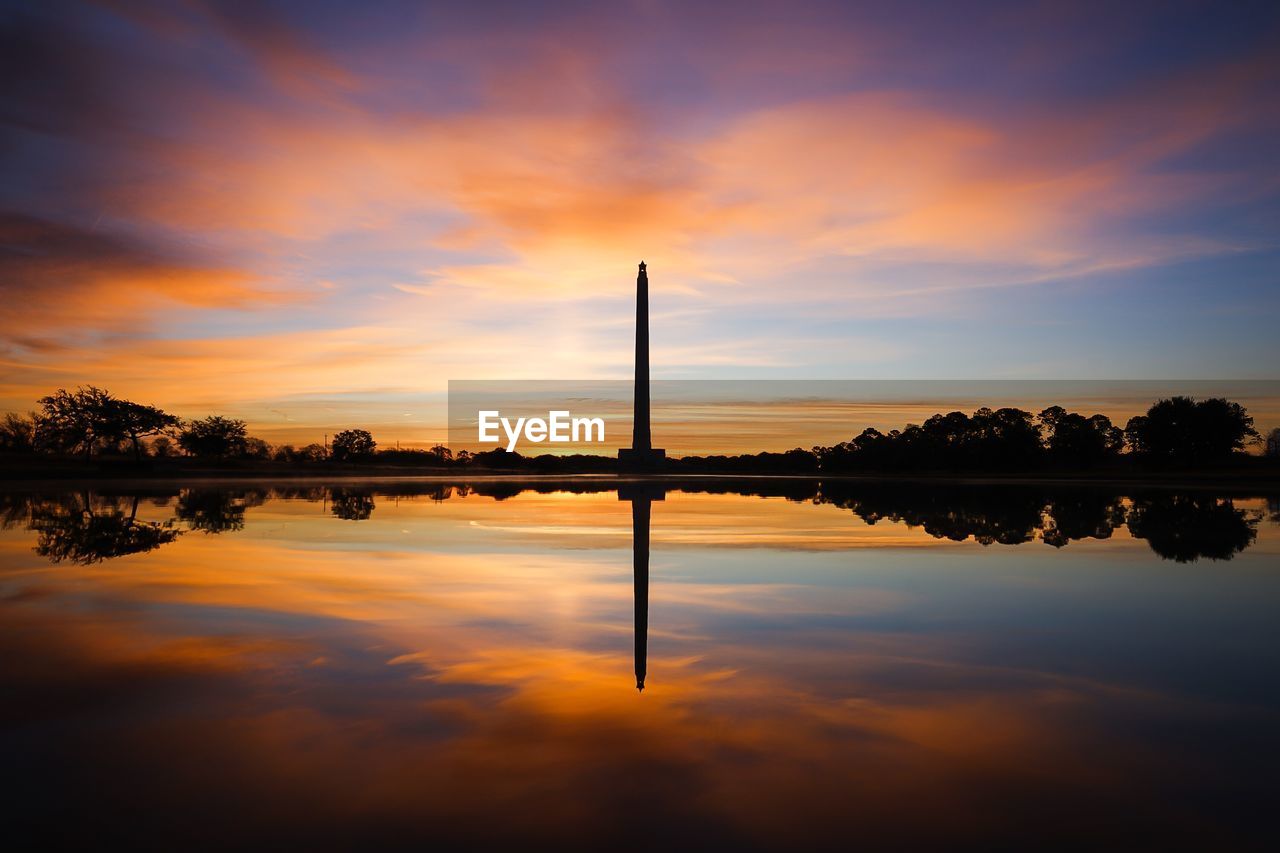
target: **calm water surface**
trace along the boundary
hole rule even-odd
[[[1274,849],[1275,763],[1280,754],[1280,503],[1264,496],[975,488],[761,485],[671,487],[492,483],[218,487],[205,485],[0,494],[0,653],[7,829],[43,840],[120,841],[143,847],[559,847],[595,849],[1111,846]]]

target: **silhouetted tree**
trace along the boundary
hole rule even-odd
[[[1280,457],[1280,428],[1273,428],[1266,436],[1264,444],[1264,452],[1267,457],[1274,458]]]
[[[973,417],[975,434],[972,442],[977,446],[974,461],[981,467],[1022,469],[1034,467],[1041,452],[1040,435],[1029,412],[1010,407],[1005,407],[994,411],[984,408],[977,410]]]
[[[142,438],[174,429],[180,424],[178,418],[155,407],[116,398],[105,390],[90,386],[71,392],[61,389],[39,401],[43,410],[34,437],[39,445],[54,450],[84,453],[88,459],[95,448],[118,449],[121,444],[127,442],[139,461],[142,456]]]
[[[667,459],[661,470],[671,473],[807,474],[818,474],[818,453],[797,447],[784,453],[746,453],[740,456],[686,456],[681,459]],[[567,472],[573,471],[617,471],[617,460],[602,456],[576,456],[549,456],[544,459],[557,460],[558,465],[549,469]]]
[[[174,455],[174,443],[172,439],[164,434],[152,440],[151,445],[151,451],[157,458],[168,458]]]
[[[335,435],[332,444],[331,455],[334,460],[342,462],[349,461],[361,461],[371,458],[376,448],[376,442],[368,431],[361,429],[348,429],[339,432]]]
[[[376,451],[374,457],[379,464],[383,464],[403,466],[434,467],[444,464],[434,455],[427,450],[417,449],[384,448]]]
[[[1145,415],[1132,418],[1124,431],[1131,451],[1154,460],[1191,464],[1221,461],[1236,451],[1244,448],[1247,441],[1259,437],[1253,427],[1253,419],[1241,405],[1219,398],[1197,401],[1191,398],[1178,396],[1158,401]]]
[[[243,455],[246,443],[246,423],[242,420],[229,419],[221,416],[212,416],[191,422],[179,434],[179,444],[189,453],[198,457],[222,460],[229,457]]]
[[[114,435],[130,441],[136,460],[140,461],[142,457],[141,438],[176,429],[180,423],[180,419],[155,407],[122,400],[111,399],[107,403],[107,409],[111,422],[111,429]]]
[[[270,444],[261,438],[253,437],[246,438],[243,454],[248,459],[267,460],[271,458],[272,454],[272,449]]]
[[[961,412],[933,415],[921,425],[910,424],[902,430],[892,430],[886,434],[869,427],[850,441],[834,446],[813,449],[822,471],[832,473],[859,470],[929,470],[952,469],[1023,470],[1038,467],[1043,455],[1040,434],[1029,413],[1015,408],[993,409],[982,407],[969,416]]]
[[[501,447],[468,455],[468,464],[479,467],[494,469],[516,469],[520,468],[525,459],[519,452],[509,451]]]
[[[34,412],[25,416],[11,412],[5,414],[0,421],[0,452],[19,453],[33,453],[36,448],[36,441],[38,417]]]
[[[78,388],[72,392],[61,389],[39,400],[42,411],[35,437],[38,447],[60,452],[83,453],[86,459],[90,458],[95,448],[105,442],[119,440],[120,433],[110,405],[112,398],[108,392],[93,386]]]
[[[295,452],[294,457],[297,461],[310,462],[319,462],[328,458],[329,454],[325,447],[318,443],[311,443],[300,448]]]
[[[1124,428],[1125,445],[1134,456],[1145,456],[1148,452],[1145,442],[1148,428],[1148,418],[1144,415],[1131,417]]]
[[[1124,434],[1122,430],[1114,426],[1106,416],[1098,414],[1087,418],[1080,414],[1068,412],[1060,406],[1052,406],[1042,411],[1036,418],[1042,429],[1050,463],[1075,467],[1091,467],[1115,458],[1124,446]]]
[[[442,463],[450,463],[453,459],[453,455],[451,449],[444,445],[437,444],[428,451],[438,461]]]

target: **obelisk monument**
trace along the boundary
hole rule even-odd
[[[630,449],[622,448],[619,452],[620,466],[628,470],[651,471],[660,468],[665,458],[665,450],[652,448],[650,420],[649,333],[648,310],[648,282],[646,264],[641,260],[637,277],[634,396],[633,413],[633,441]]]

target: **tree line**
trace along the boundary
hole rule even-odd
[[[1262,441],[1265,457],[1280,458],[1280,428],[1272,429],[1264,441],[1254,427],[1254,420],[1242,405],[1222,398],[1196,399],[1179,396],[1161,399],[1120,427],[1103,414],[1083,415],[1055,405],[1036,414],[1017,408],[979,408],[971,414],[958,411],[935,414],[923,422],[884,432],[870,427],[849,440],[835,445],[751,455],[687,457],[671,460],[667,470],[678,473],[850,474],[871,473],[1097,471],[1126,467],[1186,469],[1224,465],[1242,456],[1249,446]]]
[[[1280,457],[1280,429],[1273,429],[1264,440],[1254,428],[1254,420],[1242,405],[1219,397],[1200,400],[1178,396],[1160,400],[1121,427],[1102,414],[1084,415],[1053,405],[1036,414],[1015,407],[935,414],[922,423],[884,432],[871,428],[838,445],[734,456],[688,456],[667,461],[671,473],[725,472],[815,474],[844,474],[864,472],[1006,471],[1102,469],[1128,463],[1185,468],[1222,464],[1259,441],[1267,456]],[[184,455],[207,461],[253,460],[286,463],[364,463],[445,468],[472,467],[540,473],[607,472],[618,469],[612,457],[585,455],[528,457],[498,449],[473,454],[438,445],[428,450],[379,449],[370,431],[354,427],[337,432],[330,444],[272,445],[248,434],[246,421],[217,415],[187,421],[153,406],[122,399],[90,385],[71,391],[61,389],[37,401],[40,409],[25,415],[10,413],[0,420],[0,452],[16,455],[44,455],[92,459],[96,456],[131,456],[136,460]]]
[[[1253,419],[1242,405],[1219,397],[1201,400],[1178,396],[1160,400],[1120,428],[1102,413],[1085,416],[1054,405],[1035,415],[1017,408],[980,408],[970,415],[959,411],[931,416],[924,423],[885,433],[869,428],[848,442],[812,450],[822,471],[833,472],[864,470],[1014,470],[1103,468],[1114,464],[1124,455],[1147,463],[1186,467],[1222,464],[1260,438]]]
[[[377,444],[366,429],[348,429],[336,433],[331,445],[309,444],[298,448],[288,444],[273,446],[263,439],[248,435],[246,421],[217,415],[185,421],[154,406],[121,399],[93,385],[70,391],[62,388],[38,401],[39,409],[26,414],[8,413],[0,421],[0,452],[18,455],[72,456],[90,460],[95,457],[130,455],[138,462],[145,457],[164,458],[182,455],[213,461],[240,459],[283,462],[358,461],[373,458]]]

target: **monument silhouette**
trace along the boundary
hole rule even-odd
[[[665,459],[665,450],[652,447],[650,420],[649,333],[648,310],[648,281],[645,261],[640,261],[637,279],[633,424],[633,440],[631,448],[619,449],[619,467],[633,471],[651,471],[660,468]]]
[[[666,488],[652,483],[630,483],[619,485],[619,500],[628,501],[632,504],[633,547],[634,619],[634,649],[636,686],[639,691],[644,691],[647,672],[647,648],[650,524],[652,502],[664,500]]]

